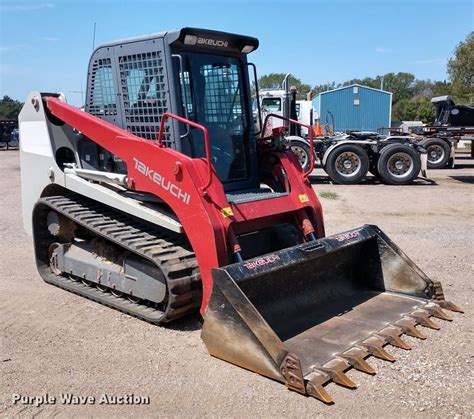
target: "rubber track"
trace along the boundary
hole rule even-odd
[[[156,264],[164,274],[167,282],[167,300],[162,310],[143,304],[130,302],[126,297],[119,297],[99,290],[93,285],[89,286],[52,273],[49,268],[39,269],[45,281],[136,317],[155,324],[166,323],[196,311],[201,303],[202,293],[197,261],[195,256],[184,238],[146,224],[135,218],[115,210],[110,207],[78,195],[67,196],[53,196],[42,198],[38,201],[37,206],[44,206],[43,210],[51,209],[63,215],[89,231],[119,246]],[[46,218],[43,218],[39,237],[35,237],[37,246],[48,247],[52,241],[46,225]]]

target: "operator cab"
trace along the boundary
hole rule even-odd
[[[256,135],[253,122],[247,54],[258,47],[258,40],[250,37],[200,29],[186,28],[179,30],[118,42],[98,47],[90,60],[86,104],[87,112],[120,126],[138,136],[151,140],[156,140],[159,129],[161,115],[170,112],[205,126],[209,134],[213,167],[227,192],[258,189],[260,185],[258,174],[256,148]],[[164,144],[194,158],[206,157],[203,131],[169,119],[166,124]],[[126,173],[126,167],[121,161],[103,150],[98,150],[99,158],[88,159],[101,170],[108,170]],[[90,155],[94,145],[87,142],[82,148]],[[83,155],[83,165],[87,165]]]
[[[208,131],[211,145],[211,158],[215,171],[227,191],[258,186],[255,136],[251,106],[250,87],[246,54],[258,48],[258,41],[254,38],[219,32],[196,29],[182,29],[179,38],[170,44],[174,67],[174,82],[177,87],[178,113],[182,116],[206,127]],[[181,151],[193,157],[205,157],[204,137],[201,130],[180,124]]]

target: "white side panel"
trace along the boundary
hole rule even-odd
[[[46,118],[41,97],[39,92],[32,92],[29,96],[22,109],[19,116],[20,157],[21,169],[21,186],[24,230],[29,234],[32,235],[32,213],[34,205],[40,197],[42,192],[46,186],[54,182],[60,185],[64,185],[64,176],[62,172],[56,164],[53,154],[50,137],[46,122]],[[32,101],[36,99],[36,109]]]
[[[98,184],[91,182],[73,174],[65,174],[66,188],[83,196],[90,198],[136,217],[178,233],[184,233],[181,223],[171,216],[148,207],[146,204],[131,198],[125,197],[112,190]]]
[[[52,158],[53,156],[51,144],[46,123],[43,119],[42,121],[20,121],[20,151],[45,156]]]

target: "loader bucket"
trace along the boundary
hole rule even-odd
[[[391,362],[395,359],[383,348],[387,343],[407,350],[411,348],[400,336],[405,334],[424,339],[417,325],[435,329],[440,327],[431,317],[452,320],[441,308],[462,311],[453,304],[445,301],[440,284],[431,280],[376,226],[367,225],[351,231],[288,248],[274,253],[213,270],[214,287],[203,326],[202,337],[211,355],[284,383],[292,390],[315,397],[327,403],[333,402],[323,385],[331,381],[351,389],[357,385],[343,372],[352,367],[369,374],[376,373],[365,359],[371,355]]]

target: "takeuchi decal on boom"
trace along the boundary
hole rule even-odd
[[[133,158],[135,165],[135,169],[148,178],[175,197],[182,200],[185,204],[189,205],[190,199],[190,194],[184,191],[179,187],[171,182],[154,170],[136,158]]]

